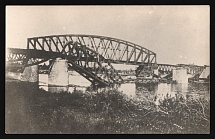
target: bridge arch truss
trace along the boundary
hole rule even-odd
[[[83,35],[72,34],[68,35],[57,35],[38,37],[28,38],[27,43],[27,49],[43,50],[44,51],[56,52],[64,54],[67,54],[70,50],[69,43],[74,43],[76,42],[82,46],[84,46],[95,52],[96,54],[101,55],[104,59],[105,62],[109,61],[112,63],[135,64],[156,64],[156,53],[153,52],[139,45],[126,41],[119,39],[109,37],[92,35]]]

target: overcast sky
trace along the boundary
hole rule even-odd
[[[157,63],[164,64],[188,64],[193,63],[199,65],[209,65],[210,61],[209,62],[210,47],[209,40],[210,36],[209,32],[210,24],[210,6],[201,6],[196,6],[15,6],[6,6],[6,47],[23,48],[27,48],[27,38],[40,36],[64,34],[81,34],[98,35],[117,38],[135,43],[149,49],[157,54]]]

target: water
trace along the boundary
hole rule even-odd
[[[151,84],[131,83],[127,83],[125,84],[121,84],[121,85],[117,87],[119,91],[121,91],[128,96],[132,98],[136,97],[139,98],[143,97],[143,96],[153,100],[155,96],[159,99],[163,100],[166,97],[173,97],[177,95],[175,94],[179,94],[183,96],[183,98],[187,99],[191,97],[193,98],[198,97],[205,97],[206,99],[210,99],[209,84],[202,83],[200,84],[195,83],[181,84],[171,84],[163,83]],[[76,87],[77,90],[81,90],[85,91],[87,87],[88,87],[92,84],[91,83],[83,77],[79,75],[70,75],[69,78],[69,82],[70,86],[68,87],[48,87],[48,75],[46,74],[40,74],[39,77],[39,82],[40,88],[42,88],[47,91],[53,92],[66,91],[73,92]]]

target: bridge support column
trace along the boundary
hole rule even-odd
[[[172,80],[178,81],[176,82],[178,83],[188,83],[188,80],[187,69],[173,69],[173,71]]]
[[[38,69],[38,65],[32,65],[34,66],[25,67],[25,68],[22,74],[21,75],[21,79],[19,80],[26,82],[37,83],[38,85],[39,78]],[[32,63],[29,59],[28,64],[32,64]]]
[[[49,73],[48,78],[48,85],[50,89],[51,93],[52,92],[68,91],[69,78],[68,69],[68,61],[64,59],[59,58],[55,58],[57,59],[53,61],[52,66]]]

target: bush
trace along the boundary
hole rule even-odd
[[[210,102],[204,99],[181,101],[174,101],[171,99],[167,99],[158,107],[157,107],[146,99],[142,98],[141,100],[135,99],[137,98],[130,99],[125,95],[115,89],[103,90],[96,93],[82,92],[84,91],[76,90],[71,93],[66,92],[56,93],[51,93],[44,90],[33,87],[29,88],[29,86],[21,83],[6,83],[6,109],[5,113],[6,119],[6,132],[9,133],[85,133],[83,134],[92,133],[160,133],[209,133],[210,127]]]

